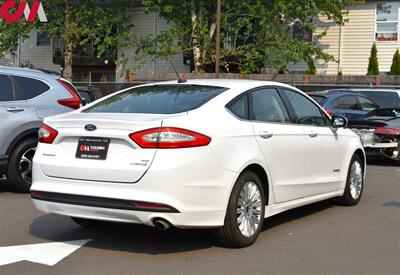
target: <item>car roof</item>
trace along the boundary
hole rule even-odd
[[[209,86],[222,87],[230,89],[246,89],[248,90],[254,88],[265,86],[277,86],[285,88],[289,88],[291,89],[296,88],[286,84],[278,82],[270,81],[253,80],[239,79],[190,79],[183,83],[178,83],[177,80],[145,84],[146,85],[170,85],[174,84],[181,85],[200,85]]]
[[[0,66],[0,73],[8,74],[13,75],[27,76],[34,77],[42,78],[49,77],[53,79],[59,79],[60,75],[53,72],[35,69],[25,68],[14,67],[4,66]]]
[[[348,92],[352,92],[359,93],[368,91],[377,92],[393,92],[400,93],[400,89],[396,88],[391,89],[389,88],[343,88],[339,89],[333,89],[326,91],[329,93],[333,93]]]
[[[330,99],[339,97],[344,96],[349,96],[347,95],[354,96],[360,96],[367,97],[364,95],[359,93],[351,92],[336,92],[332,93],[328,90],[324,91],[314,92],[308,93],[310,97],[314,96],[318,96],[328,98]]]

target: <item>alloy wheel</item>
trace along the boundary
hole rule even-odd
[[[350,193],[353,199],[356,200],[359,198],[362,190],[363,178],[362,166],[361,166],[360,162],[357,161],[353,162],[353,163],[351,167],[350,174]]]
[[[19,172],[23,180],[27,183],[31,184],[32,182],[32,164],[34,155],[36,151],[36,147],[32,148],[30,148],[23,153],[19,163]]]
[[[251,237],[258,230],[260,223],[261,219],[262,207],[262,198],[260,190],[257,184],[253,182],[247,182],[243,187],[240,193],[237,204],[237,221],[240,231],[243,235],[247,237]]]

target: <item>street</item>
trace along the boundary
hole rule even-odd
[[[296,209],[267,219],[260,237],[253,246],[242,249],[232,249],[220,247],[216,245],[209,230],[174,230],[163,232],[150,228],[134,225],[113,225],[97,230],[82,229],[73,223],[68,217],[44,214],[36,210],[27,194],[17,194],[9,192],[2,181],[0,188],[0,252],[2,247],[84,240],[88,242],[52,266],[26,261],[7,264],[0,266],[0,274],[8,275],[17,274],[58,274],[198,274],[400,274],[400,167],[385,162],[375,162],[368,165],[366,183],[363,197],[359,205],[354,207],[336,206],[331,200]],[[0,253],[0,262],[5,255]]]

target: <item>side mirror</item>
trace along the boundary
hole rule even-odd
[[[332,116],[332,124],[333,128],[346,128],[348,126],[348,122],[347,118],[346,118],[342,116]]]

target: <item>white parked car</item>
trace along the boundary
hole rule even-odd
[[[180,228],[214,228],[217,241],[229,246],[243,247],[252,244],[260,233],[265,218],[290,209],[337,196],[344,205],[356,205],[362,196],[365,171],[365,156],[359,137],[352,131],[344,128],[347,121],[341,117],[330,118],[312,99],[297,89],[287,85],[273,82],[238,80],[191,80],[185,83],[168,82],[138,86],[115,93],[71,113],[46,118],[39,132],[40,142],[34,159],[31,195],[37,208],[45,212],[71,216],[75,222],[83,226],[89,226],[102,221],[137,223],[164,229],[174,226]]]

